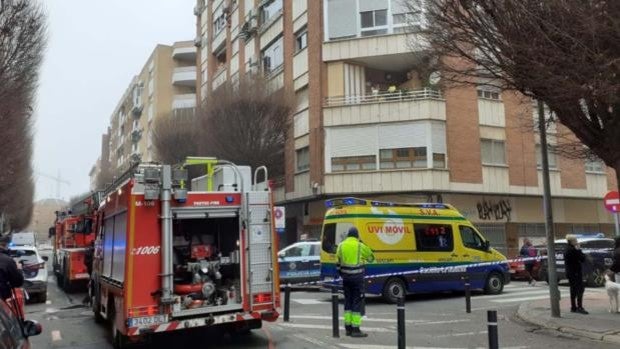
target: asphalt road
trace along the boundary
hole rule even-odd
[[[486,317],[486,310],[498,310],[500,348],[514,348],[617,348],[613,345],[556,335],[521,323],[514,315],[519,303],[548,298],[548,288],[543,284],[533,287],[521,282],[512,282],[501,295],[491,296],[475,293],[472,299],[472,314],[465,313],[465,301],[462,293],[450,293],[430,295],[416,295],[408,297],[406,305],[407,347],[419,349],[466,348],[488,348]],[[396,322],[396,307],[371,296],[367,301],[367,315],[361,328],[369,333],[369,338],[359,339],[345,337],[342,329],[340,338],[332,338],[330,294],[314,290],[294,290],[291,299],[291,322],[264,323],[263,329],[253,331],[249,334],[232,336],[215,331],[179,332],[171,335],[155,337],[149,344],[140,347],[149,348],[339,348],[372,349],[395,348],[397,343]],[[65,294],[56,286],[54,277],[50,276],[47,303],[26,305],[27,317],[41,322],[45,331],[31,340],[34,348],[111,348],[108,337],[109,329],[105,326],[96,324],[89,309],[80,304],[85,294]],[[603,289],[588,289],[588,292],[604,292]],[[562,287],[562,295],[568,294],[566,287]]]

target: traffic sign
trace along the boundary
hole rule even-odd
[[[613,213],[615,213],[620,212],[620,197],[619,192],[615,191],[611,191],[606,194],[604,198],[604,202],[606,209]]]
[[[275,229],[278,230],[284,230],[285,228],[285,207],[281,206],[277,206],[273,208],[274,219]]]

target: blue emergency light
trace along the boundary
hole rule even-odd
[[[327,208],[332,208],[338,206],[343,206],[362,205],[366,205],[367,201],[365,200],[358,199],[354,198],[343,198],[341,199],[337,199],[327,200],[326,199],[325,204]]]
[[[225,199],[226,203],[233,203],[234,201],[234,197],[232,196],[226,196]]]

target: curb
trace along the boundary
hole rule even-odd
[[[530,314],[531,310],[529,304],[524,303],[519,306],[516,316],[526,323],[557,332],[569,334],[577,337],[609,343],[616,344],[620,344],[620,333],[616,332],[610,333],[600,333],[558,325],[558,324],[548,320],[539,318]]]

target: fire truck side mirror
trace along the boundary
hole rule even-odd
[[[55,227],[50,227],[48,231],[48,237],[52,238],[50,237],[55,236]]]
[[[85,234],[90,234],[92,231],[92,226],[93,220],[91,219],[85,219],[83,223],[83,227],[82,232]]]

